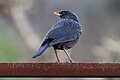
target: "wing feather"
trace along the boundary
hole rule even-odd
[[[51,46],[55,44],[63,42],[70,41],[77,39],[78,36],[80,32],[80,28],[81,30],[79,23],[76,22],[76,21],[64,19],[62,20],[61,20],[56,24],[52,27],[46,35],[44,39],[45,41],[45,39],[49,39],[49,38],[54,40],[51,42]]]

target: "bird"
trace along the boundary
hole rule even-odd
[[[61,18],[60,19],[60,20],[52,26],[50,30],[47,33],[43,39],[42,43],[40,47],[37,52],[36,51],[32,57],[33,58],[35,58],[41,55],[47,48],[52,47],[53,47],[54,51],[56,56],[57,62],[60,62],[58,55],[57,50],[63,50],[67,56],[69,60],[70,63],[73,63],[74,62],[73,59],[72,59],[67,51],[67,50],[72,48],[78,41],[82,35],[83,33],[82,27],[76,14],[73,12],[69,10],[63,10],[59,11],[53,12],[53,14]]]

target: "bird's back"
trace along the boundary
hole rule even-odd
[[[64,45],[69,45],[68,48],[71,48],[77,41],[82,33],[82,31],[81,27],[79,23],[73,20],[67,19],[63,19],[59,21],[49,30],[49,31],[45,37],[45,41],[47,39],[53,39],[51,43],[50,42],[50,46],[56,46],[57,49],[57,46],[60,47],[64,46],[62,45],[66,46]]]

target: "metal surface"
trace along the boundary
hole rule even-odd
[[[56,76],[58,77],[60,76],[67,77],[65,76],[70,77],[80,76],[84,77],[88,76],[86,77],[106,76],[106,77],[109,76],[114,76],[112,77],[117,76],[115,77],[120,76],[120,64],[118,63],[0,63],[0,76],[7,77],[5,76],[10,77],[16,77],[14,76],[21,77],[42,77],[47,76],[51,77],[52,75],[52,77]]]

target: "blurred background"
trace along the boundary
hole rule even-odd
[[[71,56],[74,60],[76,62],[119,62],[120,60],[120,31],[120,0],[69,0],[0,0],[0,62],[56,62],[56,60],[53,49],[51,48],[47,49],[44,53],[44,54],[37,58],[32,60],[32,56],[35,51],[37,51],[40,45],[43,38],[48,31],[52,26],[52,25],[56,23],[60,18],[53,15],[52,12],[67,9],[72,11],[77,14],[78,17],[83,28],[84,33],[83,35],[77,44],[77,45],[72,48],[69,52]],[[61,61],[66,62],[67,58],[63,51],[59,51],[59,56]]]

